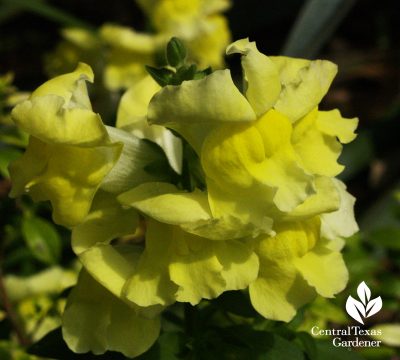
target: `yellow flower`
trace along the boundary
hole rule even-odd
[[[24,155],[10,165],[10,172],[13,185],[11,196],[16,197],[27,191],[35,201],[50,200],[53,207],[53,217],[55,222],[68,226],[72,226],[80,222],[87,214],[93,197],[103,179],[110,171],[120,156],[122,144],[112,142],[99,115],[93,112],[87,92],[85,81],[93,81],[93,74],[89,66],[81,63],[74,72],[57,77],[47,82],[34,91],[29,99],[19,104],[12,110],[12,116],[18,127],[30,134],[29,144]]]
[[[53,208],[54,222],[70,227],[80,223],[88,213],[93,197],[99,188],[114,193],[121,193],[143,182],[159,179],[145,171],[146,165],[164,158],[161,154],[138,138],[124,131],[104,126],[100,116],[92,110],[85,82],[93,80],[93,73],[87,65],[81,63],[74,72],[59,76],[47,82],[34,91],[29,99],[17,105],[12,112],[13,119],[17,126],[30,135],[29,144],[24,155],[9,165],[13,185],[11,196],[15,197],[27,192],[36,201],[50,201]]]
[[[254,44],[245,39],[236,42],[228,47],[227,53],[241,52],[244,75],[244,95],[235,87],[228,70],[216,71],[202,80],[184,82],[179,86],[167,86],[154,96],[149,105],[148,117],[150,124],[165,125],[181,133],[199,154],[206,178],[209,203],[214,219],[235,218],[239,229],[243,229],[243,224],[252,224],[252,230],[247,234],[254,236],[262,232],[272,234],[274,221],[310,217],[338,209],[340,202],[338,191],[331,179],[344,168],[336,162],[341,150],[340,142],[347,143],[354,139],[354,131],[357,125],[357,119],[343,119],[337,110],[327,112],[317,111],[317,105],[325,94],[336,72],[336,66],[328,61],[312,61],[279,57],[267,57],[259,52]]]
[[[115,295],[126,301],[142,308],[158,308],[169,305],[176,301],[189,302],[196,305],[203,298],[213,298],[228,290],[244,289],[256,278],[258,271],[258,260],[252,249],[252,244],[237,240],[225,241],[215,241],[186,232],[177,225],[162,223],[153,218],[146,218],[145,247],[136,259],[127,261],[115,245],[110,242],[119,236],[134,234],[138,221],[138,213],[135,209],[120,205],[112,195],[100,191],[95,200],[91,211],[83,222],[72,230],[72,245],[87,271],[100,283]],[[199,206],[189,197],[179,213],[170,215],[177,221],[185,221],[184,212],[189,219],[191,215],[187,210],[192,206]],[[129,204],[135,195],[129,192],[119,197],[124,204]],[[149,183],[137,188],[138,194],[147,188],[157,189],[157,184]],[[170,191],[171,185],[159,184],[159,192],[168,186]],[[125,245],[125,249],[138,248],[134,245]]]
[[[102,354],[107,351],[118,351],[130,358],[138,356],[148,350],[157,339],[160,331],[160,316],[147,317],[139,313],[130,305],[122,301],[93,279],[86,271],[82,270],[76,287],[70,293],[63,316],[63,337],[70,349],[77,353],[85,353],[90,351],[97,355]],[[135,257],[135,252],[125,254],[129,261]]]
[[[189,60],[195,62],[201,67],[208,67],[221,68],[224,63],[224,50],[230,41],[230,34],[227,19],[220,13],[230,7],[230,2],[225,0],[184,1],[180,0],[141,1],[137,2],[149,19],[155,29],[155,33],[140,32],[130,27],[113,24],[106,24],[100,27],[95,35],[85,30],[72,28],[63,30],[62,34],[64,39],[58,46],[55,51],[47,57],[47,71],[52,76],[71,70],[80,61],[88,62],[94,68],[97,75],[103,79],[105,87],[110,90],[127,89],[147,75],[144,65],[158,66],[160,56],[171,37],[176,36],[183,40],[189,51]]]
[[[256,310],[268,319],[284,321],[290,321],[294,316],[298,308],[311,301],[318,294],[329,298],[344,289],[348,279],[348,273],[340,252],[327,240],[320,238],[320,223],[318,217],[307,221],[286,223],[275,226],[276,236],[269,237],[261,236],[256,241],[256,252],[260,260],[260,269],[257,280],[250,284],[249,288],[251,301]]]
[[[100,37],[109,49],[105,55],[106,63],[104,70],[104,83],[107,88],[111,90],[116,90],[120,88],[128,88],[147,75],[144,65],[154,65],[156,52],[163,43],[160,38],[151,34],[137,32],[129,27],[107,24],[102,26],[99,30]]]

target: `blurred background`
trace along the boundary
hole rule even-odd
[[[233,316],[252,318],[258,330],[277,332],[288,341],[300,345],[307,359],[400,359],[400,140],[400,31],[396,1],[348,0],[293,0],[245,1],[235,0],[225,13],[233,40],[248,37],[256,42],[260,51],[269,55],[281,54],[312,59],[328,59],[338,64],[339,72],[330,90],[321,105],[322,109],[338,108],[345,117],[360,117],[357,140],[345,147],[340,162],[347,167],[340,177],[347,183],[349,192],[356,197],[356,216],[361,228],[360,233],[348,240],[344,252],[350,275],[350,285],[335,299],[317,301],[301,310],[295,320],[286,327],[257,320],[245,299],[230,294],[210,305]],[[68,288],[73,284],[77,266],[70,248],[68,231],[52,223],[47,204],[33,204],[29,199],[13,200],[7,197],[11,186],[7,169],[8,163],[20,155],[26,145],[26,136],[13,127],[8,116],[12,105],[64,67],[54,60],[63,40],[61,29],[75,27],[91,31],[108,22],[134,28],[138,31],[149,31],[149,24],[140,7],[132,0],[107,1],[91,0],[0,0],[0,263],[0,304],[0,359],[32,359],[21,349],[28,344],[39,344],[32,352],[45,357],[75,359],[56,336],[60,322],[59,318]],[[350,294],[354,295],[360,281],[366,281],[374,296],[380,295],[383,300],[383,310],[368,320],[367,328],[390,324],[388,336],[381,348],[365,348],[331,354],[326,341],[310,344],[307,334],[314,323],[324,327],[342,327],[352,323],[344,310],[345,301]],[[112,93],[94,92],[94,109],[106,114],[106,121],[112,124],[121,89]],[[154,359],[162,359],[163,341],[172,346],[187,346],[190,341],[201,349],[223,346],[185,331],[191,340],[167,336],[161,339]],[[235,73],[239,75],[240,65],[237,58],[226,60]],[[242,359],[228,354],[228,346],[219,350],[223,358]],[[221,339],[235,349],[235,339],[232,333],[233,339]],[[52,355],[53,348],[59,348],[63,354]],[[223,320],[216,320],[214,327],[222,326]],[[15,322],[19,323],[20,335],[15,330]],[[271,354],[268,359],[279,359]],[[10,293],[5,301],[4,292]]]

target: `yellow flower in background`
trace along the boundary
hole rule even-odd
[[[106,87],[111,90],[116,90],[122,88],[128,88],[135,85],[137,81],[139,81],[147,75],[144,65],[154,65],[156,53],[160,46],[164,45],[160,38],[155,35],[137,32],[132,28],[115,25],[105,24],[99,30],[99,34],[101,39],[108,48],[106,55],[104,74],[104,82]]]
[[[102,54],[103,50],[103,45],[97,35],[90,31],[82,28],[75,28],[66,28],[61,30],[61,36],[63,40],[58,44],[53,52],[48,54],[45,58],[45,69],[47,74],[52,77],[74,70],[79,62],[83,62],[89,64],[93,68],[96,74],[103,67],[104,59]]]
[[[187,47],[190,55],[191,60],[195,61],[201,67],[207,67],[220,68],[224,65],[223,53],[230,40],[230,33],[226,18],[219,14],[230,7],[230,1],[224,0],[196,0],[192,1],[178,0],[163,0],[149,1],[137,0],[137,2],[142,8],[150,20],[157,32],[167,40],[173,36],[181,38]]]
[[[106,24],[101,26],[96,33],[77,28],[63,29],[62,34],[63,39],[54,52],[47,57],[46,62],[47,72],[52,76],[72,70],[79,61],[85,61],[93,67],[97,76],[102,78],[106,88],[111,91],[130,88],[147,75],[144,65],[151,65],[156,66],[159,62],[166,44],[172,36],[179,36],[188,48],[190,56],[190,60],[195,62],[201,67],[208,67],[221,68],[224,63],[224,51],[230,40],[230,33],[226,18],[220,13],[230,6],[230,1],[211,0],[193,1],[171,0],[167,1],[137,1],[147,16],[155,31],[150,33],[140,32],[130,27],[113,24]]]

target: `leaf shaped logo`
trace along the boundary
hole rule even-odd
[[[382,300],[380,296],[374,299],[370,300],[371,296],[371,291],[364,281],[359,284],[357,291],[357,295],[361,301],[356,300],[350,295],[347,300],[346,305],[346,310],[349,315],[354,319],[360,323],[364,324],[363,318],[369,317],[375,314],[381,310],[382,306]]]

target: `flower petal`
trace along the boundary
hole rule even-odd
[[[273,106],[279,97],[281,90],[281,85],[278,71],[276,65],[266,56],[258,51],[255,42],[249,42],[248,39],[241,39],[229,45],[226,51],[228,55],[236,53],[242,54],[241,62],[244,74],[245,90],[246,97],[253,108],[257,116],[261,116]]]
[[[276,226],[277,235],[274,237],[269,237],[261,236],[257,241],[256,249],[255,250],[260,260],[260,269],[258,277],[256,281],[250,284],[249,288],[251,301],[256,310],[269,319],[284,321],[290,321],[296,313],[297,308],[312,300],[315,295],[315,292],[300,275],[296,268],[293,260],[304,255],[315,245],[319,232],[319,221],[311,220],[312,221],[293,222]]]
[[[295,59],[287,57],[277,56],[279,57],[270,57],[279,70],[282,86],[282,90],[279,99],[275,104],[274,108],[288,117],[293,123],[316,107],[327,92],[337,72],[337,66],[329,61],[321,60],[312,61],[301,59]]]
[[[175,302],[175,294],[178,287],[170,279],[168,269],[174,237],[173,231],[173,227],[150,220],[147,224],[146,237],[146,247],[144,252],[139,260],[134,274],[127,283],[124,290],[124,295],[127,300],[131,301],[140,306],[164,305],[163,306],[169,305]]]
[[[156,92],[160,90],[160,86],[148,75],[140,81],[130,87],[128,91],[122,96],[118,110],[117,117],[117,127],[121,128],[141,139],[145,138],[154,142],[162,147],[173,169],[179,173],[181,172],[182,154],[182,145],[181,140],[164,127],[159,125],[149,125],[147,122],[147,109],[151,99]]]
[[[138,215],[135,209],[125,209],[118,203],[113,195],[105,192],[98,192],[95,197],[92,206],[91,211],[82,223],[73,228],[72,235],[72,245],[74,252],[78,255],[93,246],[100,244],[108,244],[111,240],[121,236],[134,233],[138,224]]]
[[[244,242],[233,240],[231,241],[218,242],[213,244],[218,260],[223,265],[222,276],[226,283],[226,288],[230,290],[246,289],[257,277],[259,269],[259,261],[257,256],[253,251],[250,241]]]
[[[340,206],[337,211],[327,214],[322,214],[321,219],[321,232],[322,236],[328,239],[333,240],[339,237],[350,237],[359,230],[357,223],[355,220],[354,211],[355,198],[347,192],[345,184],[339,180],[333,179],[334,184],[340,196]]]
[[[316,191],[317,192],[308,198],[291,212],[283,217],[284,220],[299,220],[303,218],[308,218],[325,213],[329,213],[338,209],[341,202],[340,197],[334,182],[334,179],[327,177],[316,177],[314,182]]]
[[[133,207],[156,220],[165,223],[173,225],[183,225],[187,223],[194,223],[209,220],[211,216],[206,196],[198,190],[191,193],[183,192],[179,192],[174,185],[166,183],[146,183],[139,186],[118,196],[118,200],[124,205],[128,205]]]
[[[358,125],[358,118],[347,119],[342,117],[339,111],[335,109],[331,111],[319,111],[317,121],[317,125],[320,130],[325,134],[335,137],[337,136],[339,138],[340,142],[345,144],[349,143],[355,139],[357,135],[354,132]]]
[[[165,174],[152,174],[146,170],[146,166],[150,165],[155,162],[160,163],[167,162],[164,153],[147,142],[123,130],[106,126],[111,140],[115,143],[123,144],[121,155],[115,165],[103,180],[101,184],[101,188],[111,193],[118,194],[128,190],[135,186],[144,182],[163,180]]]
[[[326,247],[324,241],[320,241],[313,249],[302,257],[294,259],[294,263],[296,268],[311,287],[312,285],[320,295],[330,298],[344,289],[348,281],[348,272],[340,252],[333,251]]]
[[[122,128],[125,126],[138,123],[142,124],[143,120],[147,115],[147,110],[151,99],[161,88],[150,76],[146,76],[128,89],[121,98],[117,114],[117,127]]]
[[[85,81],[93,82],[94,77],[92,69],[87,64],[79,63],[76,69],[72,72],[67,74],[61,75],[49,80],[39,87],[32,93],[31,97],[32,101],[33,99],[49,95],[55,95],[61,97],[64,101],[64,103],[70,107],[77,107],[91,110],[91,106],[86,87]]]
[[[209,299],[219,296],[226,289],[226,283],[222,274],[223,266],[219,261],[214,250],[210,242],[203,238],[182,232],[181,235],[176,237],[174,245],[177,248],[172,257],[169,266],[169,272],[171,280],[179,286],[176,295],[177,301],[186,302],[190,302],[193,306],[200,302],[202,298]]]
[[[208,202],[207,194],[198,190],[190,193],[183,191],[179,191],[176,187],[171,184],[165,183],[153,183],[142,184],[131,190],[118,196],[119,201],[124,205],[133,207],[156,220],[167,224],[176,225],[182,228],[186,232],[213,240],[226,240],[243,237],[249,234],[248,226],[226,216],[219,218],[212,217]]]
[[[319,116],[317,109],[315,109],[296,123],[294,129],[292,138],[294,149],[298,154],[304,167],[313,174],[332,177],[337,175],[344,170],[344,166],[337,163],[337,160],[342,150],[342,146],[335,137],[327,135],[320,131],[317,125],[317,120]]]
[[[250,105],[233,83],[229,70],[219,70],[200,80],[185,81],[179,86],[166,86],[154,96],[150,103],[148,110],[148,119],[151,124],[164,125],[175,129],[179,132],[183,134],[196,150],[199,151],[204,138],[212,126],[221,122],[246,122],[255,120],[256,116]]]
[[[160,329],[160,317],[153,319],[145,318],[137,314],[135,310],[110,293],[93,279],[83,270],[79,278],[78,285],[71,291],[63,316],[63,337],[70,349],[77,353],[85,353],[90,351],[97,355],[102,354],[108,350],[121,352],[128,357],[135,357],[148,350],[158,337]]]
[[[73,226],[82,221],[89,211],[92,200],[102,181],[112,168],[120,155],[121,145],[117,143],[88,148],[84,147],[57,145],[50,145],[32,137],[25,154],[10,165],[10,174],[17,187],[12,192],[12,196],[20,195],[23,190],[28,191],[34,201],[43,201],[50,200],[53,208],[53,218],[56,223],[66,226]],[[37,164],[30,164],[31,160],[41,156],[47,161],[40,160]],[[38,154],[33,154],[36,150]]]

